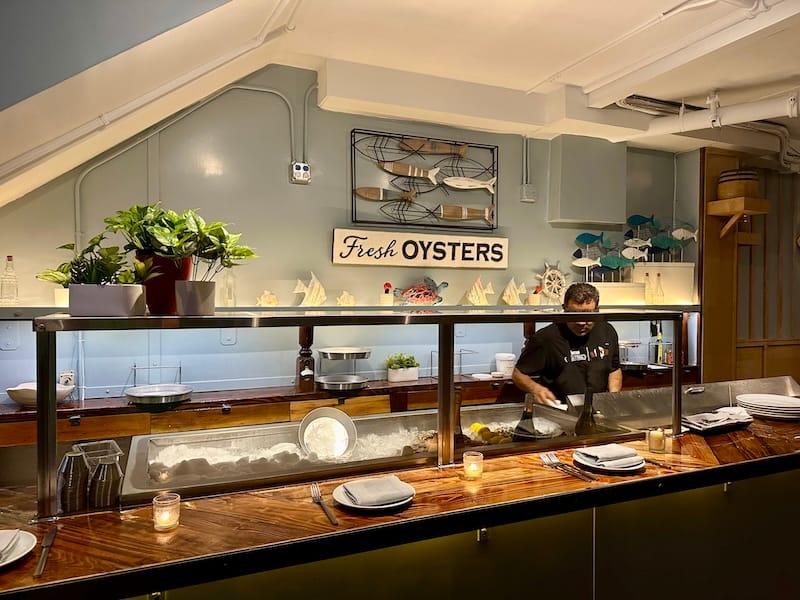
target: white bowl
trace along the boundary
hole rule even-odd
[[[15,387],[6,389],[8,396],[17,403],[23,407],[36,408],[36,382],[24,382]],[[56,384],[56,398],[57,402],[63,402],[74,390],[75,385],[66,385]]]

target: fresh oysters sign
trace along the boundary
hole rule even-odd
[[[414,233],[408,232],[343,229],[333,229],[332,258],[334,264],[357,265],[459,268],[506,269],[508,265],[508,238]]]

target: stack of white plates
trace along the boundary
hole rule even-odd
[[[750,414],[757,417],[771,419],[800,420],[800,398],[773,394],[742,394],[737,396],[737,402],[741,406]]]

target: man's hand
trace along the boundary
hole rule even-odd
[[[535,382],[532,378],[515,368],[512,373],[512,380],[517,387],[523,391],[530,393],[536,403],[549,406],[558,406],[559,403],[552,391],[548,388]]]

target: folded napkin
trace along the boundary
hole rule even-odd
[[[607,444],[607,445],[585,448],[575,451],[579,458],[589,464],[601,467],[612,468],[623,468],[639,465],[643,462],[643,458],[639,456],[636,450],[617,444]]]
[[[402,481],[397,477],[393,475],[385,477],[355,480],[343,484],[343,488],[348,498],[355,504],[365,506],[380,506],[403,501],[412,498],[415,492],[412,486]]]
[[[693,415],[687,415],[682,418],[682,422],[690,428],[699,431],[704,431],[741,424],[749,424],[753,420],[752,416],[743,408],[738,406],[736,407],[722,407],[710,413],[700,413]]]

